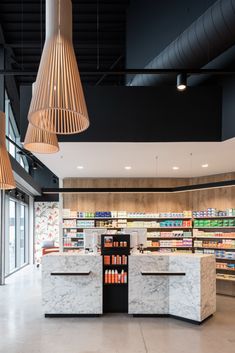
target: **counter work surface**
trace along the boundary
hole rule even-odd
[[[135,315],[169,315],[194,321],[200,323],[216,311],[216,282],[215,257],[211,255],[178,253],[146,253],[142,254],[135,252],[129,256],[128,263],[128,313]],[[68,314],[81,314],[95,315],[103,313],[103,259],[100,254],[80,252],[82,253],[55,253],[42,256],[42,292],[44,313],[49,315]]]

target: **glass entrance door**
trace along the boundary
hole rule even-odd
[[[28,205],[22,201],[14,198],[6,194],[5,206],[6,212],[6,218],[5,257],[5,274],[6,276],[12,273],[23,266],[28,263],[28,246],[29,242],[28,235]]]
[[[16,202],[10,199],[9,204],[9,221],[8,225],[9,231],[9,238],[8,242],[9,246],[8,248],[9,254],[9,273],[13,272],[16,268],[17,267],[16,248]]]
[[[26,217],[25,210],[26,206],[22,204],[20,206],[20,230],[19,228],[20,236],[19,240],[20,254],[19,252],[20,260],[20,266],[24,265],[26,262],[26,232],[25,225]]]

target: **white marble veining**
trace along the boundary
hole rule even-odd
[[[185,256],[183,258],[179,257],[171,257],[169,263],[169,270],[174,271],[183,271],[187,275],[178,277],[169,276],[169,314],[197,321],[201,321],[200,316],[201,309],[200,308],[200,295],[201,287],[200,289],[201,267],[201,257]]]
[[[129,257],[129,314],[168,314],[200,322],[215,312],[216,308],[215,304],[216,298],[216,292],[215,259],[213,255],[187,254],[157,254],[151,255],[147,254],[139,255],[133,255]],[[154,271],[158,272],[164,270],[168,272],[183,272],[186,276],[142,276],[140,271]]]
[[[128,310],[129,314],[149,314],[147,313],[156,314],[154,313],[163,314],[167,314],[169,311],[169,306],[168,297],[169,287],[168,278],[164,276],[141,276],[141,270],[148,271],[156,271],[156,256],[152,255],[142,256],[137,256],[133,255],[129,257],[129,299]],[[157,271],[167,271],[169,266],[169,258],[164,256],[158,256],[157,267]]]
[[[203,320],[207,317],[212,313],[216,312],[216,280],[214,280],[216,277],[215,258],[213,257],[209,257],[211,258],[202,258],[201,263],[201,320]]]
[[[102,261],[102,257],[99,255],[81,254],[56,253],[47,255],[42,258],[42,302],[45,315],[46,314],[102,314]],[[86,276],[50,276],[54,272],[90,272],[90,274]]]

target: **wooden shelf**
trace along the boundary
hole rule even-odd
[[[98,229],[117,230],[122,229],[124,228],[129,230],[139,228],[145,228],[148,230],[158,230],[162,229],[167,230],[171,229],[172,230],[191,229],[192,229],[192,226],[188,227],[180,227],[182,226],[176,227],[145,227],[137,226],[129,227],[125,226],[117,227],[104,227],[106,226],[92,227],[68,226],[64,226],[61,228],[66,229],[81,229],[85,230],[86,229]]]
[[[228,278],[224,277],[224,278],[221,276],[222,277],[218,276],[220,277],[216,277],[216,280],[221,280],[226,281],[235,282],[235,275],[233,280],[233,278]]]
[[[134,227],[132,228],[146,228],[148,230],[155,230],[164,229],[169,230],[169,229],[173,230],[171,229],[175,230],[188,229],[192,229],[192,226],[188,227],[176,226],[172,227],[168,226],[169,227]],[[126,229],[131,229],[132,227],[126,227],[128,228]]]
[[[200,236],[194,236],[193,239],[217,239],[215,240],[226,239],[235,240],[235,237],[208,237],[204,236],[206,237]]]
[[[74,220],[72,219],[81,220],[102,220],[100,221],[107,220],[127,220],[125,219],[132,221],[143,221],[148,220],[146,221],[155,220],[189,220],[193,218],[191,217],[86,217],[82,218],[72,217],[62,217],[62,219],[69,220]]]
[[[216,270],[227,271],[232,272],[230,271],[235,272],[235,269],[221,268],[217,268],[216,266]]]
[[[151,246],[146,248],[148,249],[146,250],[153,249],[167,249],[165,248],[174,249],[191,249],[194,247],[190,246],[192,247],[178,246],[165,246],[167,247],[163,246]]]
[[[206,219],[214,219],[212,220],[221,219],[235,219],[235,215],[233,216],[216,216],[206,217],[208,216],[204,217],[192,217],[192,218],[197,220]]]
[[[84,248],[84,246],[63,246],[64,249],[80,249]]]
[[[220,250],[229,250],[229,251],[233,250],[231,251],[235,250],[235,248],[225,248],[211,247],[202,246],[204,247],[196,246],[194,246],[195,249],[205,249]]]
[[[151,236],[147,236],[147,239],[153,239],[168,240],[172,240],[177,239],[175,240],[186,239],[193,239],[193,237],[156,237],[152,236],[151,238]]]
[[[205,226],[201,227],[195,227],[192,229],[235,229],[235,226],[212,226],[214,227],[210,226]]]

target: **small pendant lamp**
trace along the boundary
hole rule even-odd
[[[16,186],[14,178],[10,160],[7,149],[6,150],[5,133],[5,114],[4,112],[0,112],[0,189],[4,190],[7,189],[12,189],[16,188]]]
[[[59,151],[59,147],[57,138],[56,134],[50,133],[41,129],[36,128],[30,123],[29,123],[25,137],[24,146],[24,148],[34,153],[48,154],[55,153]]]
[[[29,111],[28,118],[29,122],[36,127],[52,133],[61,134],[69,134],[78,133],[87,129],[89,125],[89,119],[80,78],[75,54],[72,42],[72,7],[71,0],[46,0],[46,38],[36,80],[35,89],[35,93],[32,98]]]
[[[24,148],[34,153],[36,153],[49,154],[58,152],[59,150],[58,140],[56,134],[50,133],[44,130],[35,127],[30,123],[29,123],[25,137],[24,146]],[[35,87],[35,81],[32,86],[32,96],[34,95]]]

